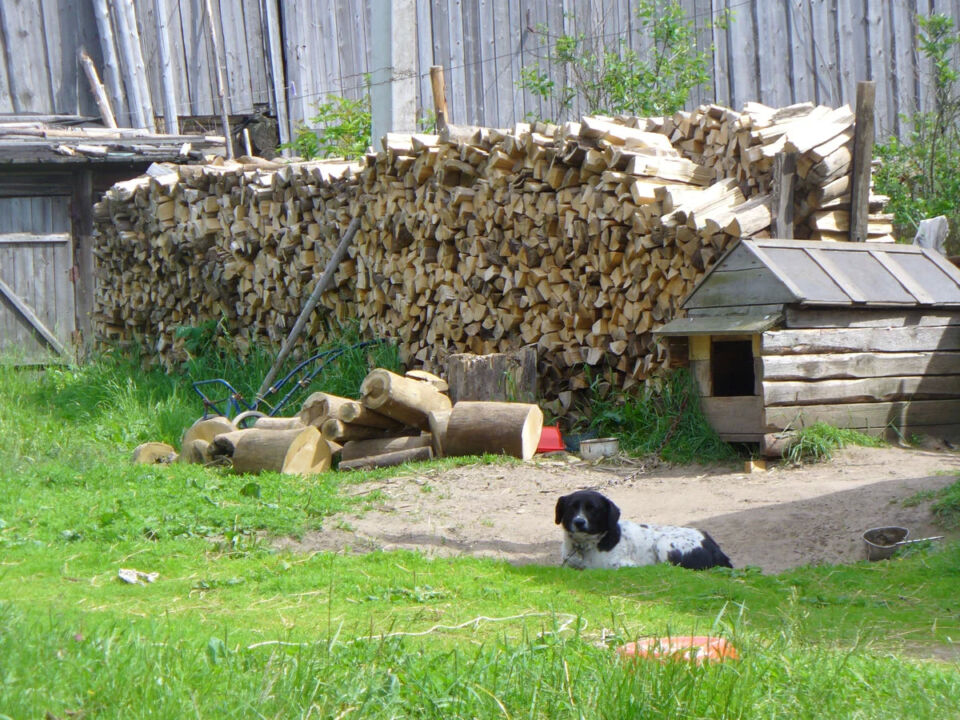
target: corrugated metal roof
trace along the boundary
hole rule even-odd
[[[913,245],[841,242],[744,239],[723,257],[693,290],[683,304],[686,308],[734,305],[736,298],[726,288],[740,287],[741,304],[752,305],[749,284],[762,289],[757,294],[777,303],[816,305],[917,306],[960,306],[960,270],[939,253]]]

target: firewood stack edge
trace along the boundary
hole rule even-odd
[[[436,371],[450,354],[508,352],[530,344],[538,347],[542,404],[561,417],[588,383],[587,365],[602,389],[630,387],[659,369],[662,357],[650,331],[675,316],[680,301],[736,238],[770,236],[774,162],[780,153],[793,153],[796,168],[793,201],[794,236],[800,239],[843,240],[848,231],[854,116],[848,107],[832,109],[808,103],[777,109],[751,103],[739,112],[713,104],[660,119],[585,117],[577,124],[520,123],[509,129],[447,126],[441,135],[387,135],[382,150],[359,164],[326,161],[279,164],[252,158],[194,166],[154,165],[144,177],[115,185],[95,207],[98,284],[94,319],[101,341],[140,342],[171,366],[184,358],[183,342],[174,330],[222,317],[240,352],[259,342],[281,343],[353,216],[361,216],[361,229],[321,303],[329,312],[313,313],[303,342],[322,343],[330,320],[358,319],[364,335],[395,338],[404,362]],[[886,197],[870,197],[870,241],[892,241],[890,216],[883,214]]]

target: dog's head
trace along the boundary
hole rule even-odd
[[[613,502],[600,493],[593,491],[579,491],[560,497],[557,502],[555,520],[557,524],[561,524],[567,533],[571,534],[574,538],[598,540],[597,549],[607,552],[616,545],[620,538],[619,520],[620,510]]]

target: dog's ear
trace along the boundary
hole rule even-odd
[[[607,525],[608,529],[616,528],[621,514],[617,505],[612,501],[605,497],[607,504]]]
[[[555,511],[555,524],[561,524],[565,510],[565,506],[567,498],[567,496],[561,496],[557,501]]]
[[[616,546],[620,539],[621,534],[618,522],[620,515],[620,511],[616,504],[607,498],[604,498],[607,504],[606,531],[600,541],[597,545],[597,549],[603,551],[610,551]]]

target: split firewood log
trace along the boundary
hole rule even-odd
[[[424,370],[416,369],[405,372],[403,376],[410,378],[430,383],[440,392],[446,393],[449,388],[447,381],[436,375]]]
[[[166,443],[158,442],[148,442],[137,446],[133,451],[131,461],[136,464],[168,464],[177,461],[177,454],[173,446]]]
[[[450,409],[452,405],[449,398],[429,383],[400,376],[387,370],[378,368],[369,373],[361,385],[362,402],[364,406],[388,416],[405,424],[429,431],[428,415],[429,411]]]
[[[217,435],[230,432],[235,429],[230,420],[221,416],[216,416],[210,418],[200,419],[184,432],[181,441],[181,447],[180,462],[205,462],[210,458],[202,459],[193,458],[203,458],[203,455],[198,453],[196,448],[189,448],[195,440],[201,440],[209,445]]]
[[[344,470],[355,470],[394,466],[409,462],[428,460],[432,458],[432,448],[428,446],[404,449],[377,455],[366,456],[340,463],[338,467]]]
[[[362,440],[354,440],[345,443],[341,451],[341,462],[353,460],[358,458],[395,452],[401,450],[431,446],[431,433],[424,433],[420,435],[388,438],[378,438]]]
[[[485,402],[463,401],[454,406],[448,422],[444,447],[445,455],[450,456],[489,453],[499,454],[503,453],[524,459],[532,458],[538,445],[543,424],[543,413],[537,405],[522,403]]]
[[[432,445],[435,457],[445,457],[445,442],[449,420],[452,410],[441,410],[439,411],[431,411],[428,415],[428,420],[430,427],[430,434],[432,438]]]
[[[330,468],[331,454],[330,447],[322,438],[319,431],[313,426],[283,430],[250,428],[233,431],[219,435],[214,439],[211,453],[213,457],[229,457],[237,473],[258,473],[264,471],[309,475],[325,471]]]
[[[326,439],[343,444],[350,441],[396,436],[400,433],[396,430],[385,429],[347,423],[335,418],[328,418],[321,427],[322,436]]]
[[[403,427],[402,423],[365,407],[359,402],[350,401],[339,406],[337,418],[345,423],[350,423],[368,427],[386,429],[399,429]]]
[[[258,418],[253,424],[253,427],[263,429],[284,430],[297,429],[301,429],[307,426],[303,422],[299,416],[289,417],[267,417]]]
[[[211,443],[201,438],[197,438],[182,444],[179,462],[185,463],[206,465],[215,459],[211,454]]]

